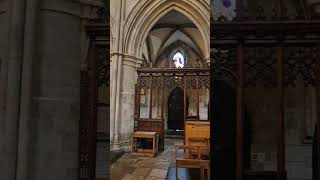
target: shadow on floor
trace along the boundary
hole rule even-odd
[[[180,168],[178,169],[179,175],[179,179],[182,180],[196,180],[200,179],[200,170],[198,169],[192,169]],[[167,178],[167,180],[176,180],[176,171],[175,167],[170,167],[168,171]]]

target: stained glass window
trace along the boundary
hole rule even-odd
[[[178,52],[173,56],[173,62],[176,68],[184,68],[185,62],[184,55],[183,57],[182,53]]]

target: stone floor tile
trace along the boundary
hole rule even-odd
[[[156,162],[154,166],[154,168],[159,169],[160,169],[168,170],[170,163],[168,161],[164,161],[162,162]]]
[[[128,174],[121,180],[145,180],[145,177],[143,176],[134,175],[130,174]]]
[[[157,169],[152,169],[151,174],[150,172],[150,176],[160,178],[166,178],[167,174],[167,171],[169,170]]]
[[[134,175],[147,176],[150,174],[151,171],[151,168],[137,168],[137,170],[136,168],[132,174]]]
[[[167,179],[160,178],[149,176],[144,179],[146,180],[165,180]]]
[[[150,161],[152,162],[146,161],[140,161],[136,163],[132,166],[137,168],[138,167],[144,168],[153,167],[155,163],[155,161]]]

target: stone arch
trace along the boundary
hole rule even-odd
[[[210,32],[209,28],[210,26],[210,7],[209,3],[205,0],[200,0],[198,1],[190,0],[170,1],[156,0],[151,1],[149,0],[141,0],[134,8],[130,13],[126,21],[124,29],[124,41],[123,52],[138,58],[141,58],[142,54],[143,43],[151,29],[158,21],[162,17],[171,11],[174,10],[184,15],[192,21],[196,26],[200,32],[203,39],[206,49],[205,56],[209,58],[210,50],[209,40]]]

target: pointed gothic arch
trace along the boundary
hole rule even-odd
[[[124,40],[123,51],[127,54],[129,54],[138,58],[142,56],[143,42],[145,41],[148,34],[161,17],[165,16],[169,12],[174,10],[182,14],[191,20],[199,30],[206,48],[205,52],[205,56],[208,57],[210,52],[209,47],[209,39],[210,11],[210,7],[208,2],[204,0],[195,1],[193,0],[185,0],[178,3],[174,1],[168,1],[156,0],[152,1],[146,0],[142,0],[137,4],[128,16],[127,22],[124,28],[124,33],[125,35]]]

